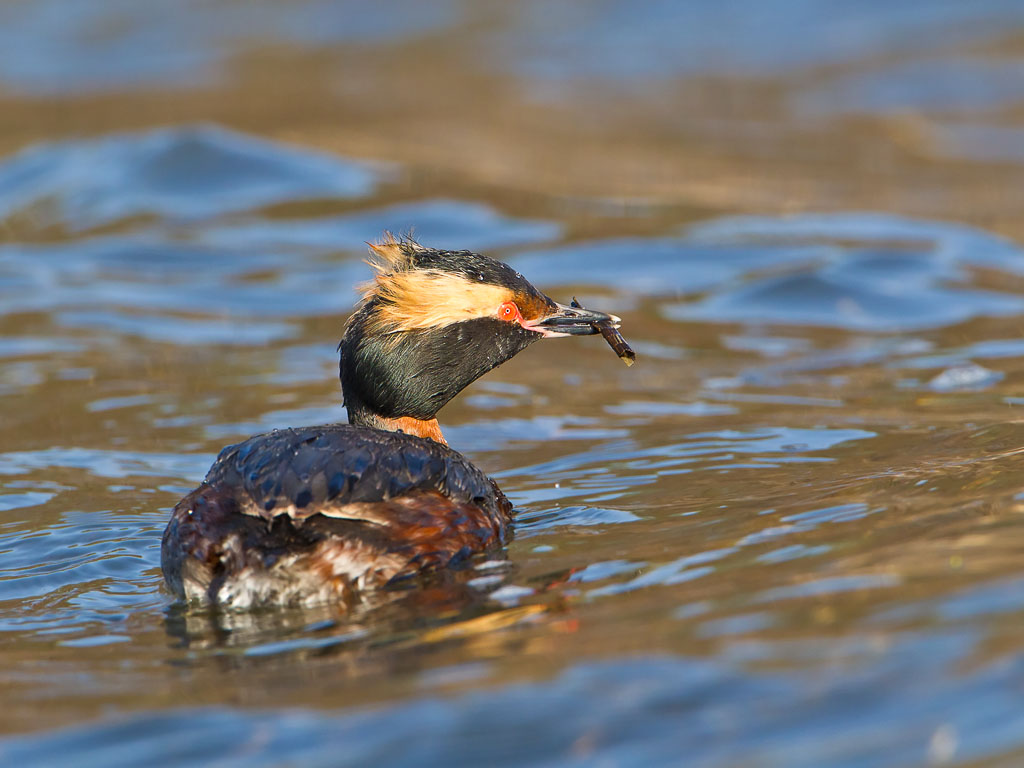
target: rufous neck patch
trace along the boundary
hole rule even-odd
[[[437,419],[421,420],[410,417],[400,417],[396,418],[381,418],[382,427],[385,429],[431,439],[443,445],[448,445],[442,433]]]

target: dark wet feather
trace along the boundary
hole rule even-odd
[[[302,519],[304,510],[330,514],[330,509],[353,503],[386,501],[415,491],[434,490],[457,503],[493,501],[496,491],[492,481],[457,452],[434,441],[405,434],[347,425],[327,425],[275,431],[256,436],[222,451],[205,479],[208,485],[231,492],[240,503],[250,502],[267,518],[287,513]]]

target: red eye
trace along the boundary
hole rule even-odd
[[[511,322],[516,320],[521,317],[518,306],[513,302],[504,302],[499,308],[498,313],[499,319]]]

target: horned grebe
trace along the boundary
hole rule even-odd
[[[471,382],[542,338],[601,333],[629,348],[615,330],[621,321],[616,316],[555,303],[503,262],[467,251],[441,251],[388,235],[372,249],[377,276],[365,286],[362,301],[347,323],[339,348],[341,385],[350,424],[276,430],[223,449],[200,486],[176,504],[162,539],[162,569],[170,590],[185,600],[241,609],[262,605],[336,602],[352,609],[374,591],[400,578],[502,545],[510,533],[511,505],[493,481],[447,445],[434,415]]]

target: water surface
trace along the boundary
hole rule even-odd
[[[1018,481],[1024,372],[1024,232],[1019,215],[1022,19],[1018,3],[982,3],[824,4],[793,2],[626,6],[390,4],[387,13],[352,4],[260,4],[155,5],[147,15],[116,1],[63,15],[60,3],[7,3],[0,15],[0,302],[0,648],[4,659],[0,762],[31,765],[411,765],[687,765],[718,766],[1014,765],[1023,759],[1024,489]],[[640,361],[626,369],[599,338],[543,341],[475,384],[440,414],[449,442],[496,478],[519,512],[515,540],[459,574],[425,579],[381,609],[345,617],[330,607],[220,615],[176,606],[160,583],[159,537],[174,502],[198,482],[221,447],[265,429],[343,420],[334,349],[367,269],[364,244],[386,231],[413,232],[426,245],[480,250],[508,261],[547,293],[620,314]]]

